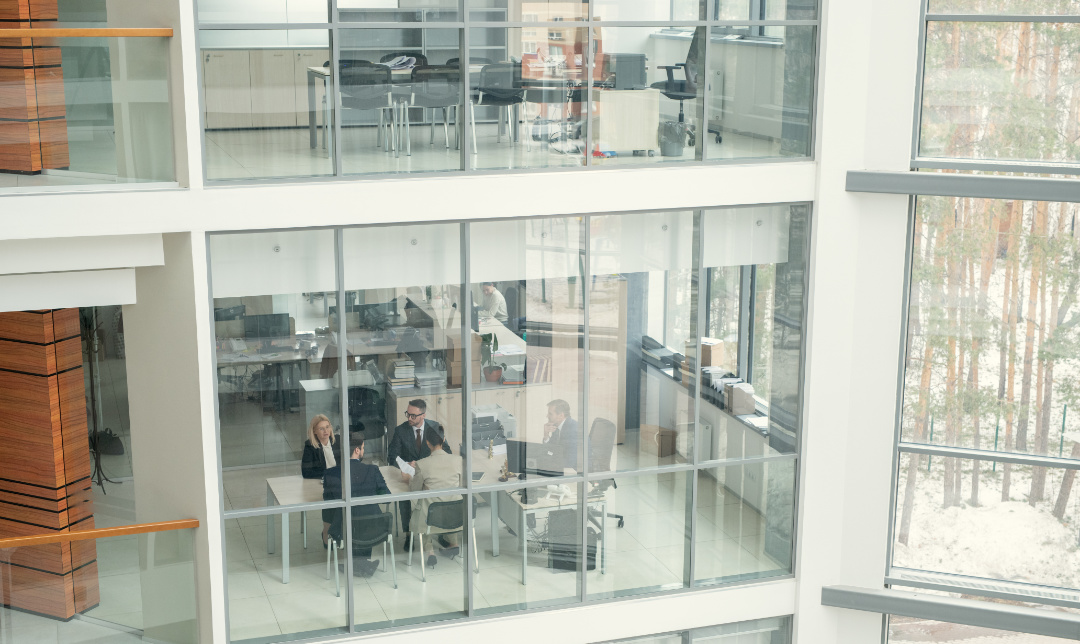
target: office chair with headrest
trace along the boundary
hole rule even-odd
[[[352,533],[351,538],[354,555],[357,550],[370,550],[373,546],[383,544],[382,572],[387,571],[387,547],[392,537],[393,525],[393,516],[390,512],[377,511],[366,514],[358,514],[365,508],[377,509],[375,505],[353,507],[352,512]],[[338,572],[338,550],[343,549],[342,521],[339,517],[330,528],[328,542],[326,579],[329,579],[331,564],[331,553],[333,553],[333,567],[335,572],[336,594],[340,598],[340,580]],[[394,588],[397,589],[396,570],[396,561],[394,547],[389,547],[389,554]]]
[[[464,498],[453,501],[439,501],[433,502],[428,506],[427,519],[428,528],[426,533],[431,539],[431,529],[436,528],[445,532],[464,531]],[[426,582],[426,567],[424,563],[424,557],[423,538],[425,533],[415,532],[418,538],[410,540],[408,565],[411,566],[413,553],[419,540],[422,580]],[[474,562],[474,572],[479,573],[479,564],[475,533],[475,504],[473,510],[474,526],[471,533]]]
[[[666,79],[652,83],[650,87],[658,89],[666,98],[679,101],[678,123],[686,130],[689,147],[694,147],[696,143],[696,135],[693,124],[685,124],[685,118],[684,101],[689,100],[694,100],[698,99],[701,71],[699,61],[703,54],[703,47],[700,36],[704,32],[704,28],[695,29],[685,62],[672,65],[662,65],[657,67],[666,71]],[[681,69],[684,79],[675,79],[675,73],[676,69]]]
[[[606,419],[596,418],[589,433],[589,473],[601,473],[611,471],[611,459],[617,434],[617,429],[614,423]],[[607,479],[597,483],[589,494],[602,495],[608,489],[613,487],[618,489],[614,479]],[[600,524],[601,514],[594,510],[589,510],[589,520],[602,530],[604,526]],[[623,515],[608,512],[607,517],[618,518],[618,528],[624,527],[625,520]]]

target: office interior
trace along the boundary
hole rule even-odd
[[[289,29],[290,24],[326,22],[326,4],[308,0],[261,6],[250,12],[233,0],[216,0],[198,5],[206,179],[211,180],[511,169],[535,169],[801,157],[809,156],[813,67],[816,8],[803,2],[699,3],[674,0],[622,3],[598,1],[588,2],[469,2],[464,10],[455,2],[424,1],[403,5],[361,1],[337,4],[337,27]],[[782,24],[752,24],[765,18]],[[259,28],[238,29],[247,22]]]
[[[476,615],[577,603],[584,580],[591,600],[790,573],[804,290],[809,207],[794,205],[746,208],[213,235],[209,237],[231,632],[234,641],[341,632],[347,626],[347,587],[351,582],[356,629],[364,630],[461,617],[469,600]],[[370,576],[351,576],[345,550],[338,552],[339,575],[321,544],[323,517],[303,506],[323,501],[319,481],[303,482],[300,461],[312,417],[325,413],[341,441],[364,436],[364,462],[379,466],[394,498],[408,492],[386,451],[412,400],[427,402],[426,419],[437,423],[454,455],[471,457],[471,484],[448,498],[470,498],[471,520],[457,509],[475,569],[465,570],[462,555],[424,569],[424,555],[405,549],[399,504],[352,497],[350,517],[369,505],[389,515],[393,528],[371,555],[381,566]],[[579,430],[561,460],[544,443],[552,401],[565,401]],[[587,549],[575,528],[562,566],[553,553],[569,518],[579,527],[585,513]],[[484,310],[486,287],[505,299],[505,312]],[[280,511],[230,518],[230,513],[279,505]],[[686,566],[692,548],[696,565],[693,581]],[[689,515],[697,525],[691,540]]]

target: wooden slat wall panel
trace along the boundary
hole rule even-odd
[[[93,500],[91,480],[88,478],[68,486],[72,492],[62,503],[67,509],[69,524],[73,530],[85,530],[93,527]],[[89,520],[90,524],[74,527],[76,523]]]
[[[40,148],[40,155],[42,168],[53,169],[68,168],[70,164],[66,118],[38,121]]]
[[[49,67],[41,67],[41,63],[36,63],[37,67],[34,71],[33,83],[36,90],[36,113],[33,118],[46,119],[63,118],[66,114],[62,68],[57,66]],[[35,47],[34,53],[36,61],[38,51]],[[66,144],[66,125],[63,138]]]
[[[39,312],[20,311],[18,312],[7,312],[0,314],[0,338],[25,342],[32,342],[41,344],[54,342],[54,315],[51,311]]]
[[[0,20],[29,20],[31,17],[31,12],[29,0],[3,0],[0,4]]]
[[[0,370],[16,371],[43,376],[57,372],[56,352],[55,345],[44,345],[16,342],[0,339]],[[71,349],[65,346],[65,358],[69,359],[66,352]],[[81,346],[80,348],[80,361],[81,359]]]
[[[100,594],[98,582],[98,564],[95,562],[76,570],[73,574],[73,585],[75,608],[77,612],[84,612],[100,604]]]
[[[24,495],[37,498],[45,499],[58,500],[66,497],[68,493],[66,487],[48,488],[26,484],[16,481],[5,479],[0,479],[0,491]]]
[[[23,610],[65,619],[75,615],[75,595],[72,575],[58,575],[15,566],[0,566],[0,603]]]
[[[14,564],[59,574],[63,574],[65,562],[70,565],[70,549],[65,549],[66,544],[57,543],[15,548],[6,551],[0,551],[0,557]],[[4,537],[32,536],[55,531],[50,531],[39,527],[0,518],[0,534]]]
[[[53,345],[55,357],[55,367],[56,371],[65,371],[82,366],[82,354],[81,339],[77,337],[58,342]]]
[[[79,368],[59,373],[57,377],[59,391],[63,448],[63,461],[65,476],[65,483],[72,483],[90,477],[91,469],[88,441],[88,429],[83,370]]]
[[[43,377],[0,371],[0,462],[4,463],[3,478],[50,488],[58,488],[66,484],[61,438],[60,405],[56,376]]]
[[[0,503],[0,516],[12,521],[28,524],[51,530],[61,530],[67,527],[69,522],[67,509],[57,511],[7,503]]]
[[[68,498],[54,499],[48,499],[22,494],[14,493],[0,489],[0,503],[13,503],[46,510],[57,512],[68,509]]]
[[[0,122],[0,169],[19,172],[37,172],[41,170],[41,153],[37,123],[13,122]]]
[[[53,337],[52,339],[57,341],[75,337],[80,335],[80,328],[79,309],[75,308],[53,310],[51,313],[52,319]]]

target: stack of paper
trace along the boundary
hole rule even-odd
[[[414,386],[415,376],[415,364],[410,358],[398,358],[392,362],[389,371],[389,379],[392,388],[405,388]]]
[[[393,70],[410,69],[416,66],[416,58],[409,56],[399,56],[381,64],[383,64],[389,67]]]
[[[419,388],[440,386],[445,382],[447,377],[445,372],[431,371],[419,371],[415,373],[415,386]]]

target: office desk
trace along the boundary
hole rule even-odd
[[[283,369],[289,369],[294,383],[309,377],[311,365],[319,363],[326,348],[326,342],[320,344],[317,352],[313,355],[296,349],[296,339],[291,337],[270,339],[275,344],[273,352],[261,353],[254,349],[255,340],[251,348],[241,351],[233,351],[223,348],[217,349],[217,369],[219,382],[221,382],[224,370],[228,368],[249,367],[261,366],[265,371],[269,367],[269,376],[272,380],[272,386],[267,387],[265,383],[257,390],[261,392],[272,391],[278,394],[279,407],[285,408],[285,379]]]
[[[299,475],[293,475],[267,479],[267,506],[278,505],[290,505],[304,503],[321,502],[323,488],[321,479],[306,479]],[[282,579],[283,584],[289,583],[290,550],[289,533],[289,513],[281,513]],[[274,524],[276,515],[267,515],[267,549],[269,554],[273,554],[275,547]],[[306,548],[306,512],[301,511],[302,523]]]

